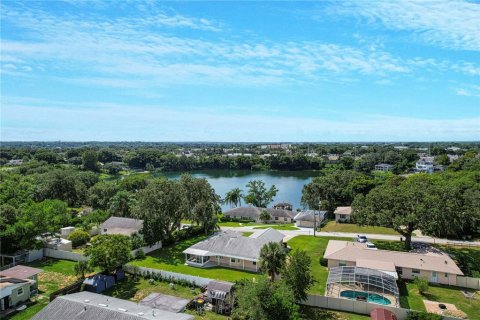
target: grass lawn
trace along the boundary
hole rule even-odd
[[[428,300],[449,303],[453,304],[460,310],[466,313],[470,320],[476,320],[480,319],[480,297],[477,293],[471,302],[466,298],[463,295],[460,288],[455,287],[437,286],[430,285],[428,292],[423,296],[419,293],[415,284],[411,283],[407,283],[401,287],[401,307],[410,308],[416,310],[425,311],[423,300]]]
[[[31,264],[29,265],[41,269],[45,271],[38,275],[39,294],[32,299],[35,303],[24,310],[7,319],[18,320],[29,319],[32,317],[42,309],[49,303],[49,295],[53,292],[57,290],[73,283],[78,279],[74,274],[73,266],[76,262],[65,260],[49,259],[45,259]]]
[[[311,258],[312,262],[312,273],[316,282],[312,288],[311,287],[310,293],[324,295],[325,291],[326,282],[328,277],[328,271],[327,267],[320,265],[320,260],[323,256],[327,245],[329,240],[351,240],[351,238],[320,237],[313,237],[304,235],[300,235],[295,237],[288,241],[289,246],[293,249],[298,248],[306,251]]]
[[[246,237],[248,237],[252,234],[254,233],[252,232],[242,232],[242,235]]]
[[[182,252],[192,245],[206,238],[206,236],[200,236],[182,241],[172,246],[167,247],[151,252],[143,260],[134,260],[129,264],[144,267],[153,268],[197,276],[208,278],[233,282],[233,281],[246,278],[250,279],[256,277],[256,273],[222,267],[200,268],[185,265],[185,256]]]
[[[400,235],[396,231],[390,228],[374,226],[359,226],[355,224],[343,223],[337,223],[334,221],[329,221],[325,226],[321,227],[321,231],[330,232],[344,232],[351,233],[374,234],[396,235]]]

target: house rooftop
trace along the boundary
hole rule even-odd
[[[408,268],[441,272],[462,275],[463,273],[451,258],[445,254],[428,254],[381,250],[373,250],[366,248],[365,244],[350,242],[346,241],[330,240],[325,251],[324,258],[336,260],[353,262],[362,264],[366,264],[365,260],[368,260],[369,267],[373,267],[378,270],[382,270],[389,262],[393,263],[396,267]]]
[[[316,220],[319,222],[323,220],[327,212],[328,211],[326,211],[306,210],[305,211],[299,212],[294,218],[294,220],[299,221],[309,221],[313,222]]]
[[[107,229],[106,234],[121,234],[129,236],[132,234],[141,230],[143,226],[143,220],[129,218],[117,217],[111,217],[101,224],[100,229]]]
[[[283,234],[271,228],[268,228],[257,231],[249,237],[242,236],[240,233],[230,230],[220,232],[194,245],[183,251],[183,253],[205,256],[224,256],[254,261],[258,260],[259,258],[260,251],[264,244],[274,241],[279,242],[284,238]]]
[[[188,320],[193,319],[193,316],[181,313],[174,313],[162,310],[156,309],[129,301],[85,291],[57,297],[31,319],[36,320],[50,319],[61,320],[86,320],[90,319],[101,320],[108,320],[112,319],[121,320],[154,320],[158,319],[167,320]]]
[[[1,277],[8,277],[20,279],[27,279],[44,271],[42,269],[34,268],[22,265],[18,265],[11,268],[1,271],[0,274]]]
[[[167,295],[155,292],[153,292],[138,303],[141,305],[148,306],[154,308],[175,313],[183,312],[190,301],[189,299],[180,298],[175,296]]]
[[[350,206],[346,206],[344,207],[337,207],[335,211],[334,210],[334,214],[340,214],[347,215],[351,215],[352,211],[352,207]]]

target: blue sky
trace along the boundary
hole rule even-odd
[[[126,141],[370,141],[407,141],[480,140],[480,1],[357,1],[289,2],[240,2],[66,1],[20,2],[4,0],[1,4],[1,140]]]

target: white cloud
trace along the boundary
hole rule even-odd
[[[453,89],[457,95],[461,96],[472,97],[480,97],[480,85],[464,85],[463,87],[459,87],[453,88]]]
[[[380,23],[389,29],[413,31],[420,39],[430,44],[447,48],[480,51],[480,4],[474,1],[446,0],[427,1],[423,0],[406,0],[404,1],[359,1],[337,2],[328,10],[334,13],[352,15],[361,17],[372,23]]]

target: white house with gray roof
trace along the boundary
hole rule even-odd
[[[207,267],[220,266],[257,272],[260,252],[261,248],[266,244],[270,242],[276,242],[282,244],[284,235],[278,231],[271,228],[266,229],[260,229],[248,237],[243,236],[238,232],[231,230],[222,231],[190,247],[183,252],[186,258],[186,264],[198,267]]]
[[[137,233],[142,229],[143,225],[143,220],[129,218],[119,217],[111,217],[100,225],[100,234],[119,234],[123,235],[130,236],[135,233]]]
[[[294,217],[297,213],[290,210],[278,208],[266,208],[254,207],[239,207],[233,208],[224,212],[223,211],[223,215],[230,218],[242,220],[253,220],[257,222],[262,222],[260,216],[263,210],[266,210],[269,214],[271,218],[267,223],[278,223],[282,224],[287,223],[292,223]]]

